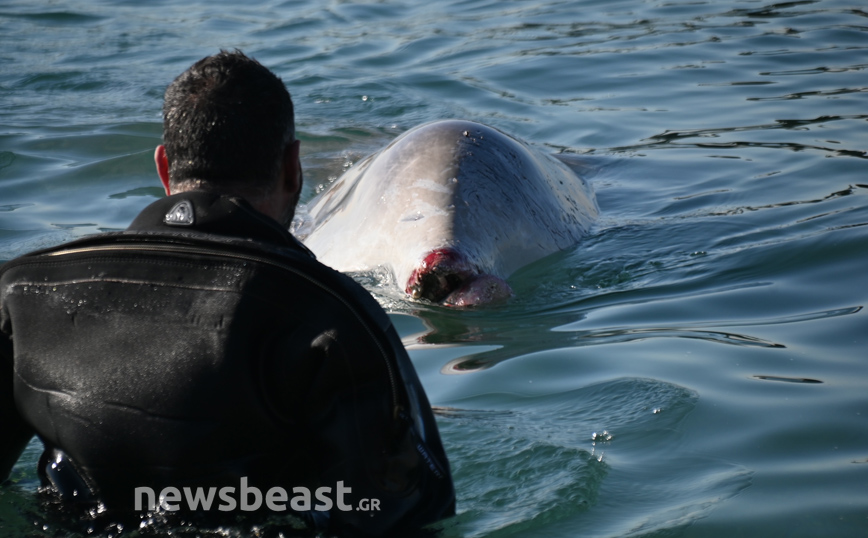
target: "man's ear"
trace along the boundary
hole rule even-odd
[[[296,140],[286,145],[284,149],[283,162],[283,175],[284,187],[289,193],[294,194],[299,192],[302,186],[301,181],[302,175],[300,161],[300,141]]]
[[[171,195],[169,181],[169,164],[164,145],[159,145],[156,149],[154,157],[158,175],[167,195]]]

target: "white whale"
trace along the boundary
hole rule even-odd
[[[387,267],[409,295],[446,305],[465,306],[498,301],[513,294],[505,279],[521,267],[550,254],[574,246],[587,231],[599,211],[589,185],[561,161],[491,127],[470,121],[448,120],[424,124],[404,133],[383,149],[359,162],[307,206],[305,222],[294,231],[322,262],[342,272],[367,271]]]

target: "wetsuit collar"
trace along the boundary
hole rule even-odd
[[[275,220],[257,211],[245,200],[239,197],[232,197],[205,191],[188,191],[163,198],[147,206],[129,226],[128,231],[137,231],[187,234],[211,234],[265,242],[302,250],[310,254],[309,250],[305,247]]]

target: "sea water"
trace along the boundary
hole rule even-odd
[[[868,216],[868,12],[862,1],[541,0],[235,1],[7,0],[0,4],[0,260],[88,234],[123,229],[144,206],[161,196],[151,158],[161,134],[160,102],[166,85],[193,62],[222,48],[240,48],[273,69],[287,84],[295,101],[308,201],[356,161],[416,124],[440,118],[464,118],[491,124],[542,149],[583,161],[602,211],[595,227],[580,245],[530,265],[509,279],[516,297],[499,307],[461,311],[407,301],[385,274],[356,275],[391,313],[436,410],[457,486],[458,515],[440,525],[443,537],[774,536],[863,536],[868,534]],[[37,502],[35,464],[42,446],[34,440],[0,492],[0,536],[72,536],[77,532],[52,519]],[[240,536],[266,532],[268,528],[162,529],[146,527],[140,532]],[[93,535],[116,535],[119,529],[93,528]]]

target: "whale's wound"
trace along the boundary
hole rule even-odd
[[[405,291],[415,299],[424,299],[449,306],[469,306],[492,303],[504,300],[512,295],[512,288],[502,279],[493,275],[481,273],[461,254],[450,248],[441,248],[431,251],[414,270],[407,283]]]

